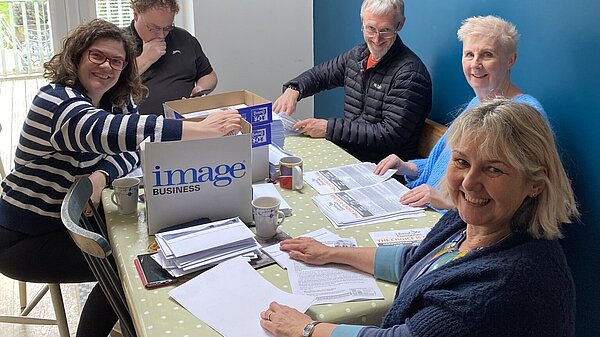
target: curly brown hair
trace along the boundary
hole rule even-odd
[[[135,60],[135,50],[134,43],[130,35],[114,24],[100,19],[95,19],[80,25],[71,32],[63,42],[62,50],[53,56],[50,61],[44,63],[44,77],[52,82],[68,86],[75,86],[79,85],[78,73],[80,61],[84,54],[93,43],[100,39],[108,39],[122,42],[126,54],[125,59],[128,64],[121,73],[117,82],[106,94],[112,104],[122,107],[126,105],[132,97],[137,104],[146,93],[146,88],[142,85]]]
[[[130,7],[134,10],[140,13],[143,13],[152,8],[167,8],[172,12],[176,14],[179,12],[179,6],[177,0],[131,0],[131,4]]]

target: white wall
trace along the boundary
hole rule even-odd
[[[54,50],[58,52],[67,33],[76,27],[82,22],[95,17],[95,2],[92,0],[82,0],[78,1],[68,0],[53,0],[49,2],[49,8]]]
[[[195,34],[218,75],[219,82],[215,92],[221,92],[244,89],[251,91],[273,101],[281,94],[282,84],[313,66],[313,8],[312,1],[300,0],[262,0],[258,1],[238,0],[205,0],[193,2]],[[296,117],[303,118],[313,116],[313,98],[307,98],[299,103]],[[183,0],[181,13],[189,10]]]

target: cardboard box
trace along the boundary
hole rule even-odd
[[[145,143],[142,153],[142,166],[144,177],[146,205],[146,215],[149,233],[152,235],[162,228],[203,217],[207,217],[214,221],[239,215],[241,221],[251,222],[252,178],[251,151],[252,135],[252,126],[243,120],[241,134],[215,138],[196,140],[165,142],[153,142]]]
[[[185,115],[194,112],[216,109],[223,107],[245,104],[247,107],[238,109],[243,118],[252,124],[252,170],[253,174],[252,179],[254,182],[263,181],[269,177],[268,145],[271,141],[272,103],[264,98],[245,90],[210,95],[202,97],[170,101],[163,104],[164,113],[166,118],[176,118],[176,113],[185,117]]]

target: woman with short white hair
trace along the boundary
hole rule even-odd
[[[458,39],[463,43],[462,62],[463,71],[466,79],[476,95],[462,111],[466,111],[490,99],[501,97],[528,104],[538,110],[545,116],[545,112],[539,101],[530,95],[523,93],[511,80],[510,74],[517,58],[516,48],[519,36],[515,26],[511,23],[501,18],[494,16],[475,16],[464,20],[457,33]],[[400,199],[401,203],[416,207],[426,205],[438,210],[452,209],[452,202],[442,196],[439,192],[440,182],[450,158],[450,151],[446,144],[446,135],[443,135],[432,149],[428,158],[411,160],[406,162],[392,154],[380,161],[375,169],[375,174],[383,174],[389,169],[398,169],[397,174],[404,175],[408,187],[412,189]]]

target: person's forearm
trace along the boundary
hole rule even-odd
[[[372,247],[361,247],[355,248],[341,247],[337,247],[330,250],[328,260],[332,263],[336,263],[349,265],[357,269],[370,274],[374,274],[374,263],[376,248]]]
[[[196,92],[201,90],[210,89],[211,91],[214,90],[218,82],[218,79],[216,74],[214,71],[200,78],[196,81],[196,88],[193,90]]]
[[[190,140],[207,138],[211,137],[210,130],[205,127],[199,122],[190,122],[184,120],[182,130],[182,140]]]
[[[138,70],[139,75],[141,75],[154,63],[149,61],[144,57],[144,56],[142,53],[141,55],[136,58],[136,63]]]

